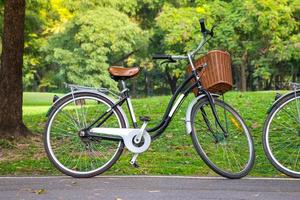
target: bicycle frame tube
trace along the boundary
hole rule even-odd
[[[156,133],[150,137],[153,137],[150,139],[155,139],[161,135],[168,126],[172,119],[175,113],[184,101],[193,88],[197,87],[198,83],[196,82],[194,83],[186,89],[185,89],[188,84],[195,76],[194,74],[191,74],[177,89],[174,94],[170,100],[166,110],[162,119],[159,124],[152,128],[146,130],[150,133]]]
[[[198,83],[196,82],[191,85],[188,87],[186,87],[189,83],[195,76],[194,74],[191,74],[177,89],[172,97],[169,102],[168,106],[160,123],[154,127],[146,130],[150,133],[155,133],[152,137],[151,139],[154,139],[161,135],[165,129],[166,129],[175,113],[193,88],[197,87]],[[100,127],[109,117],[112,113],[114,108],[117,106],[122,106],[125,102],[126,101],[129,112],[132,122],[134,128],[138,128],[131,100],[128,94],[128,90],[124,89],[121,93],[121,98],[104,113],[100,116],[88,127],[84,130],[87,130],[91,128],[95,125],[97,126],[95,127]]]
[[[155,127],[147,129],[147,132],[154,133],[151,137],[152,141],[161,135],[168,126],[172,119],[172,118],[185,99],[194,88],[198,88],[198,95],[202,94],[206,95],[211,106],[214,115],[217,120],[217,122],[220,126],[222,130],[226,133],[223,127],[221,126],[213,104],[215,104],[209,92],[204,89],[201,85],[199,76],[196,69],[194,69],[189,77],[179,86],[170,100],[166,110],[162,119]],[[121,98],[113,105],[87,128],[85,130],[92,128],[96,123],[99,128],[111,115],[116,106],[122,106],[125,101],[126,101],[129,112],[132,122],[134,128],[138,128],[138,127],[130,97],[129,98],[128,90],[123,82],[124,89],[121,93]],[[194,77],[195,81],[194,83],[188,86],[188,85]],[[111,138],[106,138],[109,139]]]

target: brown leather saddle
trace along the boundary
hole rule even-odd
[[[111,76],[115,81],[124,80],[135,77],[136,76],[139,74],[140,68],[138,67],[127,68],[116,66],[112,66],[108,68],[108,70]]]

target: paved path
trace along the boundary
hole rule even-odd
[[[160,177],[140,176],[118,177],[114,176],[110,177],[104,176],[86,179],[77,179],[66,177],[0,177],[0,200],[22,199],[26,200],[37,199],[42,200],[47,199],[51,200],[58,199],[69,200],[74,200],[78,199],[83,200],[95,199],[100,200],[150,200],[161,199],[165,200],[204,199],[236,200],[237,199],[290,200],[300,200],[300,179],[263,179],[249,178],[238,180],[231,180],[220,178],[198,177]]]

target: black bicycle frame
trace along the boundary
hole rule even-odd
[[[195,82],[187,87],[186,87],[191,81],[195,76],[195,74],[191,74],[177,89],[171,99],[166,110],[162,119],[159,124],[152,128],[146,130],[150,133],[156,132],[152,137],[151,135],[152,139],[153,139],[157,138],[168,126],[174,114],[180,106],[186,97],[187,97],[191,90],[198,86],[202,86],[197,82]],[[122,106],[126,101],[129,112],[131,109],[128,102],[129,95],[129,91],[130,90],[126,89],[121,92],[121,99],[111,106],[111,108],[97,118],[93,123],[88,126],[85,130],[89,130],[90,129],[94,126],[99,127],[113,114],[113,110],[118,106]],[[178,101],[177,106],[173,108],[174,110],[170,116],[170,112],[175,102],[175,101],[181,92],[183,92],[180,101]],[[130,113],[131,120],[134,128],[138,128],[137,124],[134,120],[132,115],[130,111],[129,115]]]
[[[226,137],[226,131],[222,126],[216,112],[213,99],[210,93],[203,88],[200,81],[198,74],[199,69],[195,69],[188,77],[177,89],[170,100],[166,110],[162,119],[155,127],[147,129],[147,132],[151,133],[151,139],[153,140],[159,137],[164,131],[168,126],[172,119],[172,118],[185,99],[193,89],[197,87],[198,91],[198,95],[203,94],[207,97],[212,109],[214,115],[216,119],[218,124],[221,128]],[[99,127],[113,114],[113,110],[118,106],[122,106],[126,101],[129,112],[130,110],[130,115],[132,122],[134,128],[138,128],[138,126],[134,119],[132,112],[134,111],[130,107],[129,100],[129,91],[126,87],[121,93],[121,97],[119,101],[112,105],[110,109],[97,118],[92,124],[84,130],[89,130],[95,125]],[[176,98],[180,95],[179,99]],[[191,80],[194,79],[194,82]],[[94,135],[89,135],[92,136]]]
[[[156,133],[150,137],[153,137],[150,139],[155,139],[161,135],[168,126],[172,119],[172,118],[185,99],[192,90],[196,87],[201,87],[201,86],[198,81],[193,82],[190,86],[189,84],[194,77],[197,80],[194,73],[192,73],[176,90],[169,102],[169,103],[162,119],[155,127],[146,130],[150,133]],[[177,101],[175,107],[174,104],[177,98],[181,93],[182,96]],[[189,87],[185,86],[189,85]]]
[[[214,116],[218,125],[219,125],[224,134],[227,138],[227,133],[221,123],[216,111],[213,98],[209,92],[202,87],[198,71],[202,71],[203,67],[196,69],[193,64],[192,58],[203,46],[210,38],[206,40],[207,32],[201,25],[203,36],[202,42],[198,45],[197,49],[189,53],[188,52],[188,56],[172,56],[170,55],[158,56],[154,59],[166,59],[171,62],[182,59],[188,59],[191,65],[192,69],[191,73],[189,76],[177,89],[170,100],[166,110],[162,119],[155,127],[147,129],[147,132],[152,133],[151,138],[155,139],[161,135],[168,126],[171,121],[174,114],[178,109],[181,105],[190,92],[196,87],[198,91],[196,95],[204,94],[207,98]],[[122,79],[123,91],[119,94],[121,94],[120,100],[111,106],[111,108],[103,114],[88,127],[83,131],[87,131],[97,124],[97,127],[99,127],[113,114],[113,110],[118,106],[122,106],[126,101],[132,122],[134,128],[138,128],[131,102],[129,95],[129,90],[125,86],[124,82]],[[202,107],[201,110],[205,118],[206,114]],[[205,122],[210,128],[210,124],[205,120]],[[185,87],[190,83],[192,83],[189,87]],[[210,33],[211,37],[213,36],[212,31]],[[89,136],[94,136],[93,134]],[[194,79],[194,82],[191,80]]]

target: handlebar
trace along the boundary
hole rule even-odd
[[[158,55],[153,55],[152,59],[153,58],[154,59],[169,60],[169,62],[176,62],[176,60],[180,60],[189,58],[187,56],[177,55],[170,55],[156,54]]]
[[[201,31],[204,37],[208,34],[212,37],[214,36],[214,32],[213,32],[215,27],[217,26],[215,25],[213,25],[211,29],[212,30],[207,30],[205,26],[205,22],[203,18],[202,17],[199,21],[201,29]]]
[[[157,54],[155,55],[151,58],[156,59],[161,59],[168,60],[172,59],[172,56],[170,55]]]
[[[205,27],[205,23],[203,18],[202,17],[199,21],[201,29],[201,31],[203,34],[207,31]]]

